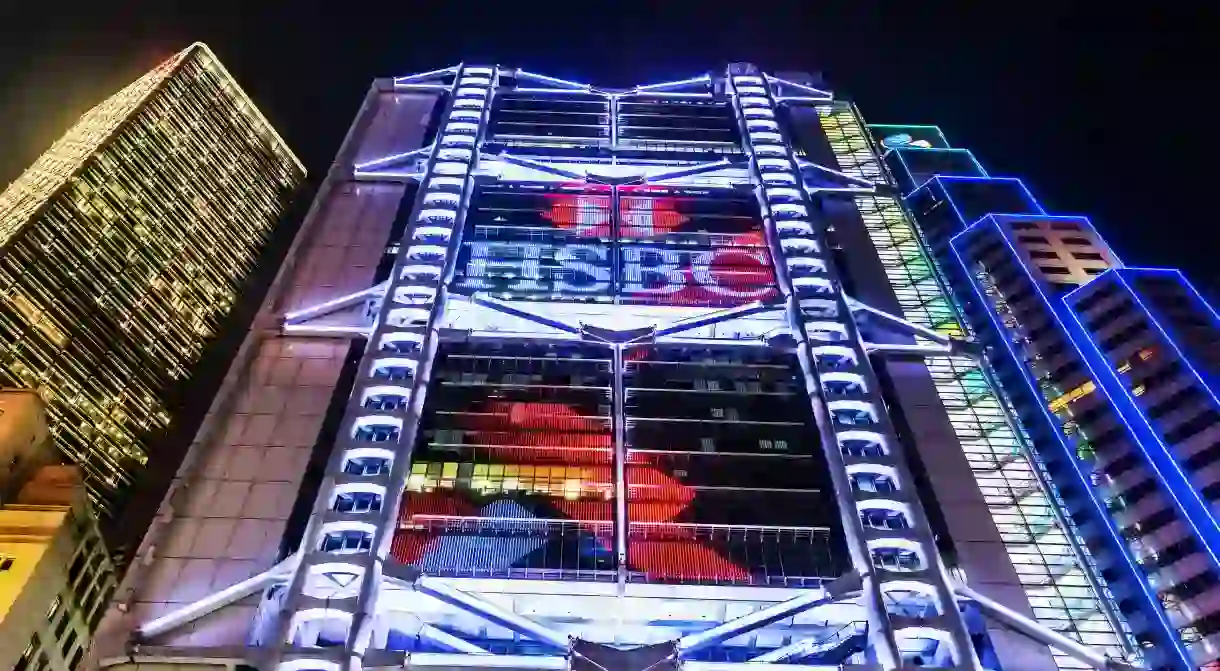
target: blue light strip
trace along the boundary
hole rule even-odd
[[[526,71],[522,69],[518,68],[515,74],[518,80],[525,79],[554,84],[560,86],[566,86],[574,90],[578,90],[588,92],[592,87],[586,84],[552,77],[536,73]]]
[[[1220,327],[1220,313],[1215,308],[1196,288],[1185,276],[1181,270],[1173,269],[1130,268],[1127,270],[1137,270],[1147,272],[1154,271],[1167,272],[1171,272],[1177,275],[1182,283],[1195,297],[1206,310],[1218,327]]]
[[[985,220],[990,220],[1013,252],[1017,253],[1011,242],[1000,228],[997,220],[987,215],[950,239],[950,249],[993,325],[1036,402],[1038,409],[1049,426],[1057,444],[1061,447],[1071,467],[1070,471],[1093,505],[1096,518],[1106,530],[1112,545],[1118,549],[1146,602],[1145,614],[1151,613],[1165,639],[1172,642],[1172,648],[1183,669],[1194,669],[1192,656],[1182,643],[1175,628],[1169,621],[1157,595],[1133,556],[1115,521],[1095,490],[1088,475],[1081,469],[1081,464],[1074,451],[1065,441],[1057,420],[1047,406],[1030,370],[1025,367],[997,313],[976,280],[960,249],[964,242],[964,237]],[[1016,260],[1024,268],[1040,298],[1051,312],[1062,325],[1062,320],[1018,254]]]
[[[1161,449],[1150,451],[1142,440],[1137,443],[1160,479],[1167,484],[1170,495],[1180,508],[1185,519],[1205,548],[1214,565],[1220,569],[1220,524],[1210,510],[1209,504],[1190,480],[1188,475],[1173,455],[1171,446],[1167,444],[1146,415],[1135,402],[1133,396],[1101,350],[1093,334],[1086,329],[1079,315],[1067,301],[1081,290],[1077,289],[1062,298],[1073,321],[1090,345],[1089,355],[1094,356],[1104,365],[1109,375],[1107,381],[1118,388],[1131,413],[1139,417],[1150,438],[1149,445],[1158,445]],[[1096,277],[1094,282],[1111,274],[1120,284],[1177,355],[1180,361],[1195,377],[1211,398],[1215,407],[1220,409],[1220,398],[1134,289],[1120,269],[1112,269]],[[1116,404],[1116,408],[1122,413],[1124,407]]]
[[[984,178],[990,176],[969,150],[963,149],[958,149],[911,147],[900,147],[892,149],[886,153],[893,153],[897,156],[902,168],[913,183],[913,173],[903,154],[908,151],[935,152],[964,152],[970,159]],[[912,194],[921,186],[931,179],[930,178],[903,196],[904,198]],[[935,173],[933,177],[949,176],[952,177],[965,177],[961,175],[945,175],[941,173]]]
[[[954,205],[954,210],[959,213],[959,219],[966,220],[960,216],[960,212],[945,182],[962,181],[982,181],[1005,182],[1016,182],[1029,200],[1037,210],[1036,214],[1046,215],[1046,210],[1021,179],[1010,177],[984,177],[962,176],[938,176],[933,179],[940,183],[947,199]],[[1025,213],[1027,216],[1032,213]]]

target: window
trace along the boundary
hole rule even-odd
[[[1102,254],[1094,252],[1076,251],[1072,251],[1071,254],[1073,258],[1084,260],[1095,260],[1100,261],[1104,258]]]
[[[381,496],[371,492],[351,492],[339,494],[335,502],[333,509],[338,512],[348,512],[361,513],[373,511],[379,511],[381,507]]]
[[[1110,352],[1143,333],[1149,329],[1148,324],[1142,320],[1111,335],[1100,342],[1101,349],[1107,352]]]
[[[7,571],[11,569],[14,562],[13,558],[5,555],[0,555],[0,571]]]
[[[1018,240],[1028,243],[1043,244],[1048,244],[1048,240],[1044,236],[1031,234],[1018,234]]]
[[[1055,252],[1049,250],[1031,249],[1028,252],[1029,256],[1034,259],[1058,259],[1059,255]]]
[[[1079,246],[1087,246],[1093,244],[1091,240],[1087,238],[1078,236],[1066,236],[1060,239],[1065,244]]]
[[[1085,324],[1092,330],[1096,331],[1101,329],[1114,320],[1133,311],[1135,307],[1129,299],[1123,298],[1120,303],[1098,314],[1085,317]]]
[[[1164,435],[1166,442],[1176,444],[1192,437],[1220,421],[1220,413],[1210,408],[1204,412],[1181,424]]]
[[[1053,275],[1066,275],[1071,273],[1066,267],[1057,266],[1040,266],[1040,269],[1043,273]]]
[[[1105,286],[1096,290],[1092,294],[1081,300],[1077,303],[1076,308],[1078,312],[1086,312],[1115,294],[1119,291],[1118,286],[1114,284],[1110,283]]]

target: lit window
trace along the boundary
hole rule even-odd
[[[1072,402],[1089,394],[1095,391],[1096,387],[1094,381],[1088,381],[1054,399],[1048,405],[1049,410],[1053,413],[1058,413]]]

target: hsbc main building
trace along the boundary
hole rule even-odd
[[[687,79],[614,90],[489,63],[375,81],[98,635],[92,662],[106,668],[256,668],[266,671],[331,671],[384,668],[640,671],[681,668],[706,671],[945,668],[979,670],[1183,668],[1172,628],[1151,615],[1131,564],[1116,559],[1052,461],[1033,444],[986,343],[964,310],[934,238],[905,197],[926,180],[964,172],[997,183],[933,126],[874,126],[810,74],[768,74],[747,63]]]

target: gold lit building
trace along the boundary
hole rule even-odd
[[[37,394],[27,390],[0,390],[0,668],[22,671],[71,671],[81,665],[110,597],[117,586],[115,572],[93,517],[76,466],[53,465],[57,455],[49,443],[44,406]]]
[[[205,44],[195,43],[92,109],[0,195],[0,385],[37,389],[47,404],[53,439],[60,451],[80,467],[94,506],[112,515],[121,507],[122,495],[155,455],[155,443],[173,420],[166,399],[190,380],[190,373],[227,317],[271,234],[305,175],[301,164]]]

